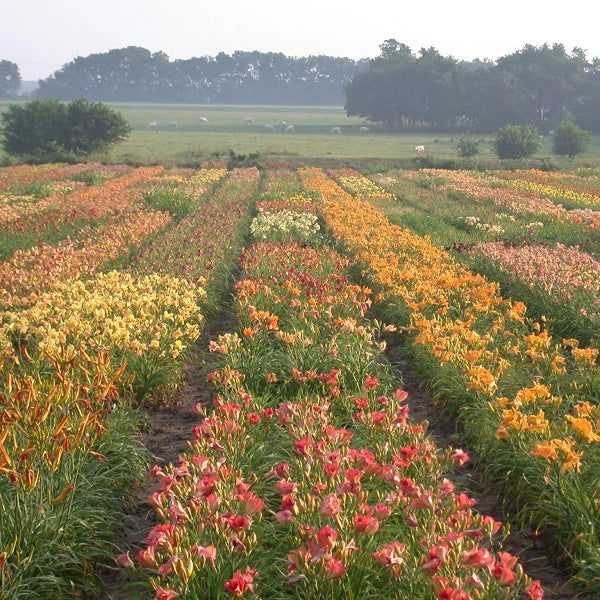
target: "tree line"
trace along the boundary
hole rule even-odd
[[[38,84],[37,97],[73,100],[82,97],[97,101],[123,101],[183,103],[220,103],[300,105],[340,105],[344,103],[344,86],[368,62],[327,56],[290,57],[281,53],[237,51],[230,55],[222,52],[213,57],[207,56],[171,61],[164,52],[151,52],[145,48],[132,46],[84,57],[78,57]]]
[[[600,58],[588,59],[584,50],[576,48],[569,53],[562,44],[535,46],[527,44],[520,50],[495,60],[462,61],[439,53],[435,48],[421,48],[418,53],[393,38],[381,43],[380,55],[372,59],[355,60],[328,56],[289,57],[281,53],[240,51],[173,61],[164,53],[133,46],[76,58],[40,82],[34,97],[69,101],[85,98],[92,101],[261,104],[282,105],[344,105],[347,115],[362,116],[391,130],[488,133],[509,124],[534,126],[541,134],[548,134],[567,118],[592,133],[600,133]],[[7,61],[0,61],[0,97],[13,95],[20,80],[17,66]]]
[[[434,48],[422,49],[415,55],[408,46],[390,38],[380,46],[380,55],[369,61],[367,68],[358,73],[345,87],[347,115],[361,116],[383,123],[390,129],[409,130],[492,132],[508,124],[536,127],[541,134],[549,134],[561,122],[570,119],[591,132],[600,133],[600,59],[587,60],[585,51],[577,47],[569,54],[561,44],[535,46],[527,44],[523,49],[493,61],[461,61],[442,55]]]

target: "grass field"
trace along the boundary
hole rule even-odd
[[[200,105],[165,104],[115,103],[108,106],[122,113],[133,129],[126,141],[115,146],[107,153],[90,157],[112,163],[127,162],[142,164],[178,165],[213,159],[228,154],[231,149],[237,154],[260,153],[263,159],[286,159],[296,163],[305,159],[317,159],[389,161],[415,158],[414,145],[423,144],[426,150],[422,157],[435,161],[457,159],[456,134],[422,133],[390,133],[358,117],[348,117],[342,107]],[[547,137],[534,159],[548,159],[559,168],[572,168],[576,166],[597,163],[600,159],[600,136],[595,136],[587,152],[573,161],[556,157],[551,151],[551,140]],[[481,136],[480,151],[474,160],[486,162],[496,160],[492,146],[493,134]],[[294,125],[294,133],[283,132],[282,121]],[[158,121],[162,126],[157,130],[147,128],[150,121]],[[331,127],[341,127],[342,135],[330,134]],[[361,133],[358,128],[364,125],[370,126],[370,131]],[[266,130],[264,124],[274,125],[274,130]],[[9,104],[3,101],[0,105],[0,112]],[[176,129],[169,129],[168,123],[177,123]],[[253,118],[253,123],[244,122],[246,118]],[[208,123],[200,122],[201,117],[208,119]]]

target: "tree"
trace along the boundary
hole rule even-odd
[[[540,137],[536,128],[531,125],[524,126],[520,125],[507,125],[496,131],[493,144],[495,152],[499,158],[504,159],[511,158],[516,159],[529,157],[540,148]]]
[[[94,103],[83,99],[66,104],[54,99],[39,99],[21,105],[11,104],[2,115],[3,131],[4,138],[2,144],[7,153],[13,155],[28,155],[40,158],[49,158],[64,153],[82,156],[94,151],[103,149],[114,143],[121,141],[126,137],[130,130],[129,126],[120,114],[99,103]]]
[[[16,96],[21,83],[21,78],[18,67],[16,64],[7,60],[0,60],[0,98],[10,98]]]
[[[97,150],[101,150],[126,138],[131,129],[120,113],[113,110],[101,103],[81,99],[67,104],[66,112],[67,130],[63,139],[64,150],[80,155],[88,154]]]
[[[591,139],[590,134],[577,126],[573,121],[565,120],[558,125],[555,130],[552,138],[553,142],[553,153],[560,155],[566,155],[572,158],[581,153],[585,152],[587,145]]]

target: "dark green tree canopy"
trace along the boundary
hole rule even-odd
[[[600,60],[587,61],[584,50],[576,48],[569,54],[561,44],[535,46],[527,45],[521,50],[492,62],[478,60],[467,62],[443,56],[433,48],[422,48],[416,56],[406,45],[389,38],[380,47],[380,55],[369,62],[366,69],[357,73],[345,87],[347,113],[382,122],[390,128],[418,130],[490,132],[509,124],[532,125],[546,135],[570,114],[592,131],[600,132]]]
[[[161,52],[152,53],[144,48],[131,46],[76,58],[46,79],[39,82],[38,97],[71,100],[82,97],[99,101],[135,101],[160,102],[274,104],[344,104],[343,87],[366,62],[326,56],[288,57],[281,53],[237,51],[230,55],[223,52],[213,57],[207,56],[170,61],[167,55]]]
[[[11,104],[2,115],[3,148],[8,154],[17,155],[46,156],[55,153],[69,153],[79,156],[105,148],[124,139],[131,129],[120,113],[116,112],[101,104],[82,99],[67,104],[55,99],[37,99],[22,105]]]
[[[7,60],[0,60],[0,98],[12,98],[17,95],[21,82],[21,77],[17,64]]]

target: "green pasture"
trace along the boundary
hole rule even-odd
[[[127,162],[141,164],[181,165],[227,156],[230,150],[238,154],[260,153],[263,160],[287,160],[291,162],[324,159],[348,161],[356,160],[387,161],[416,159],[414,146],[425,145],[425,153],[420,155],[421,161],[427,161],[425,166],[444,166],[443,161],[457,160],[457,134],[389,132],[359,117],[348,117],[342,107],[203,105],[139,103],[107,103],[110,107],[121,112],[133,130],[126,140],[110,149],[106,154],[89,157],[107,162]],[[600,137],[596,136],[585,155],[571,160],[552,155],[550,138],[546,138],[534,161],[549,161],[559,169],[597,163],[600,159]],[[493,133],[480,137],[480,153],[465,167],[472,167],[474,162],[498,162],[492,148]],[[284,133],[283,121],[294,126],[294,133]],[[151,121],[161,122],[157,130],[147,128]],[[331,127],[341,127],[341,134],[331,134]],[[358,132],[361,126],[370,126],[369,132]],[[0,112],[8,105],[4,101],[0,106]],[[265,124],[273,125],[274,130],[265,129]],[[200,122],[201,117],[208,119],[207,123]],[[252,124],[244,121],[248,118],[253,118]],[[499,167],[511,166],[503,162]]]
[[[228,154],[230,149],[239,154],[258,152],[264,157],[353,158],[373,158],[394,159],[414,156],[414,145],[424,143],[431,154],[448,157],[456,155],[451,136],[394,134],[380,130],[359,117],[348,117],[342,107],[313,107],[194,105],[110,104],[111,108],[120,111],[134,129],[127,140],[112,149],[111,154],[117,161],[134,157],[146,163],[159,161],[182,162]],[[285,133],[283,122],[294,126],[294,133]],[[147,128],[151,121],[161,122],[157,130]],[[365,133],[358,132],[360,126],[369,126],[371,130]],[[340,127],[342,134],[331,134],[332,127]],[[169,129],[169,123],[177,123],[177,129]],[[265,124],[273,125],[274,130],[265,129]],[[201,123],[200,117],[208,118],[208,123]],[[253,118],[253,123],[244,122],[248,118]]]

